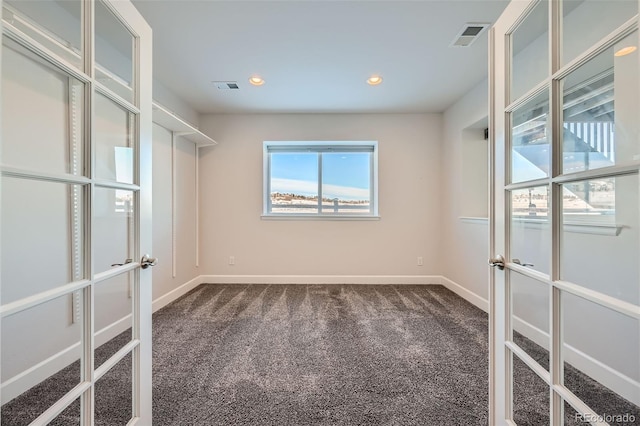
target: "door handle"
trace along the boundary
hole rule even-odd
[[[488,260],[490,261],[488,262],[491,267],[496,267],[501,270],[503,270],[505,265],[505,261],[503,256],[502,255],[498,255]]]
[[[524,266],[527,267],[527,266],[532,267],[534,266],[534,264],[528,263],[521,263],[521,261],[520,260],[516,258],[517,259],[513,259],[512,262],[518,265]]]
[[[133,262],[133,259],[129,259],[131,258],[124,260],[124,263],[117,263],[111,264],[111,267],[120,266],[124,266],[122,265],[128,264]]]
[[[142,258],[140,263],[142,268],[145,269],[151,266],[155,266],[157,262],[157,258],[153,258],[151,257],[147,254],[145,254]]]

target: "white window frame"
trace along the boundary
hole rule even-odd
[[[378,205],[378,141],[263,141],[263,206],[262,219],[286,219],[337,220],[379,220]],[[371,153],[370,176],[370,210],[365,213],[322,212],[320,208],[318,213],[271,213],[271,152],[315,152],[319,153],[326,152],[365,152],[369,149]],[[319,199],[322,199],[322,169],[320,160],[318,175]]]

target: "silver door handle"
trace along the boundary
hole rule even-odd
[[[133,261],[134,260],[129,258],[124,261],[124,263],[115,263],[110,265],[113,267],[118,266],[122,266],[126,264],[132,263]]]
[[[142,268],[145,269],[151,266],[155,266],[157,262],[157,258],[153,258],[151,257],[147,254],[145,254],[142,258],[140,263]]]
[[[502,255],[498,255],[488,260],[491,267],[496,267],[501,270],[503,270],[505,265],[505,261],[503,256]]]
[[[527,267],[525,266],[533,267],[534,265],[535,264],[527,263],[521,263],[521,261],[520,260],[516,258],[517,259],[513,259],[512,262],[519,265],[523,266]]]

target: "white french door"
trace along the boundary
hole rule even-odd
[[[129,1],[92,0],[38,1],[3,0],[2,4],[1,107],[1,262],[0,301],[1,419],[3,424],[79,424],[84,425],[151,424],[151,273],[148,269],[156,260],[144,255],[151,250],[151,62],[151,29]]]
[[[512,1],[491,31],[490,76],[491,165],[491,262],[490,321],[491,357],[490,425],[636,424],[640,421],[640,133],[640,66],[637,0],[585,1],[563,0]]]

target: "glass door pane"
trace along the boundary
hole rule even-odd
[[[634,32],[574,71],[562,80],[563,94],[563,173],[571,173],[611,166],[640,158],[640,128],[637,117],[640,101],[638,94],[638,50],[629,50],[638,47],[638,32]]]
[[[134,102],[134,53],[134,39],[131,33],[111,11],[109,7],[103,2],[99,0],[95,2],[95,14],[96,36],[95,44],[96,66],[96,77],[99,82],[129,102]]]
[[[512,126],[511,131],[511,182],[515,183],[549,177],[551,155],[549,135],[549,96],[548,91],[544,91],[515,110],[511,115]]]
[[[548,187],[544,186],[511,191],[511,256],[513,262],[544,273],[549,274],[549,253],[548,249],[551,239],[551,232],[548,205]]]
[[[80,411],[81,407],[80,400],[81,399],[77,399],[57,416],[48,426],[73,426],[80,425],[80,418],[81,420]]]
[[[24,425],[29,424],[82,381],[80,359],[81,351],[83,311],[80,305],[73,316],[73,295],[65,295],[2,319],[2,350],[1,355],[3,391],[2,396],[2,425]],[[31,384],[25,390],[24,377],[20,380],[21,375],[32,380],[37,376],[36,384]]]
[[[512,340],[541,366],[548,371],[549,367],[550,328],[549,323],[549,287],[536,280],[514,271],[508,271],[509,278],[511,301],[511,314]]]
[[[86,278],[84,268],[84,193],[83,186],[47,181],[22,178],[2,177],[1,209],[3,230],[1,242],[2,270],[2,304],[6,304]],[[35,255],[38,259],[38,267],[27,267]],[[27,237],[39,236],[36,240]]]
[[[94,270],[98,273],[110,270],[117,264],[129,263],[133,261],[134,247],[135,218],[134,205],[134,192],[130,191],[105,188],[95,188],[95,194],[94,241],[96,242],[94,250]]]
[[[6,37],[3,37],[2,54],[2,160],[5,165],[36,171],[77,175],[85,175],[84,164],[84,84]]]
[[[82,11],[81,0],[73,0],[55,1],[51,0],[41,1],[3,0],[3,21],[7,24],[22,32],[52,52],[80,69],[82,65],[82,38],[81,33]]]
[[[638,174],[580,181],[562,185],[562,220],[560,276],[562,279],[636,305],[640,305],[640,266],[637,260],[640,255],[639,231],[640,225],[639,197],[640,189]]]
[[[549,4],[548,0],[540,0],[512,34],[510,38],[511,42],[511,80],[510,101],[514,101],[545,80],[549,70],[549,39],[548,24]]]
[[[132,417],[133,397],[132,366],[133,358],[130,352],[95,383],[95,426],[126,425]]]
[[[562,349],[564,365],[564,385],[596,413],[602,416],[631,415],[640,420],[640,390],[637,385],[640,379],[640,321],[564,291],[561,296],[563,317],[563,344]],[[611,422],[617,424],[625,422]]]
[[[94,312],[95,324],[94,322],[96,352],[95,353],[95,363],[96,367],[100,366],[118,351],[132,340],[133,310],[134,272],[128,272],[97,283],[94,287],[94,301],[95,305]]]
[[[134,147],[135,115],[101,94],[97,94],[95,101],[95,121],[96,165],[96,177],[102,179],[123,183],[134,183]]]
[[[563,12],[562,23],[563,29],[562,52],[562,64],[565,65],[587,50],[593,45],[630,19],[638,12],[638,2],[625,0],[563,0]]]
[[[513,380],[512,385],[513,409],[512,418],[518,426],[542,426],[550,424],[550,417],[549,404],[550,394],[549,385],[539,376],[514,354],[511,354],[513,362],[512,367],[513,372],[512,376]]]

